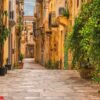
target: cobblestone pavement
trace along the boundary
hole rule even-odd
[[[98,93],[97,92],[97,88],[94,87],[96,86],[91,85],[90,82],[88,82],[84,80],[80,79],[79,75],[78,75],[77,71],[66,70],[42,70],[42,67],[41,70],[36,70],[36,64],[29,63],[31,64],[29,65],[26,61],[25,67],[27,64],[27,69],[14,70],[10,71],[9,71],[7,75],[3,77],[0,77],[0,96],[4,96],[5,98],[5,100],[100,100],[100,97]],[[34,68],[32,69],[28,68],[28,66],[32,68]],[[40,69],[40,64],[39,67]],[[33,69],[35,68],[35,70]]]

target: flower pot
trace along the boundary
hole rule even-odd
[[[11,64],[6,64],[5,67],[9,70],[11,70]]]
[[[19,62],[19,69],[23,69],[23,62]]]
[[[5,67],[1,67],[0,70],[0,76],[4,76],[7,72],[6,68]]]
[[[7,74],[7,72],[8,68],[6,66],[5,68],[5,74]]]
[[[91,69],[80,69],[80,76],[84,79],[91,79],[93,75],[93,71],[95,70]]]

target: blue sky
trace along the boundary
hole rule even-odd
[[[36,0],[24,0],[24,15],[27,16],[32,16],[34,11],[35,1]]]

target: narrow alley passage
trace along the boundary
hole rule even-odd
[[[98,94],[96,88],[95,90],[95,86],[89,84],[91,83],[86,81],[80,78],[78,73],[76,72],[78,71],[66,70],[43,70],[43,69],[40,65],[34,64],[33,65],[32,59],[25,59],[24,61],[25,67],[24,65],[24,69],[17,69],[13,71],[9,71],[7,75],[3,77],[0,77],[0,96],[4,96],[6,98],[3,100],[100,100],[100,98]],[[35,68],[40,68],[40,70],[34,70],[32,69],[37,69]]]
[[[0,0],[0,100],[100,100],[100,0]]]
[[[24,69],[28,69],[39,70],[46,69],[44,67],[40,65],[35,63],[35,59],[33,58],[27,58],[25,59],[24,60]]]

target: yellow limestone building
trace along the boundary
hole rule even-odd
[[[4,58],[3,56],[4,60],[4,66],[7,62],[7,58],[8,59],[8,63],[12,65],[13,66],[18,60],[18,52],[17,48],[16,33],[16,26],[17,20],[18,20],[16,16],[17,16],[17,14],[16,7],[17,9],[16,5],[19,3],[17,3],[19,0],[0,0],[0,7],[2,5],[3,6],[3,10],[6,11],[7,11],[8,15],[6,19],[6,25],[9,29],[10,31],[10,33],[7,39],[4,44],[4,52],[3,50],[4,54]],[[17,11],[20,12],[21,11],[22,13],[23,9],[21,7],[20,11]],[[22,4],[23,4],[23,0],[20,0],[21,3]]]
[[[65,6],[66,6],[65,10],[67,7],[69,15],[68,17],[63,16],[59,16],[57,19],[57,22],[61,25],[63,26],[66,31],[65,37],[65,39],[67,35],[71,32],[72,32],[75,20],[76,16],[77,18],[79,13],[80,13],[82,4],[85,3],[86,3],[90,0],[65,0]],[[68,69],[72,68],[71,67],[72,58],[72,54],[70,50],[69,50],[67,55],[68,57],[67,61],[68,63]],[[61,1],[62,0],[58,0],[60,4]],[[63,60],[66,62],[66,59]]]
[[[50,60],[54,63],[58,62],[59,63],[58,67],[61,69],[65,68],[64,67],[64,38],[65,30],[63,26],[57,23],[56,22],[56,18],[60,16],[60,14],[59,9],[61,8],[65,8],[65,0],[47,0],[39,1],[41,0],[36,0],[36,7],[35,14],[34,14],[36,18],[35,23],[36,21],[36,30],[35,34],[36,46],[36,61],[44,65]]]
[[[4,57],[3,61],[4,59],[4,64],[6,64],[6,60],[8,56],[8,37],[4,44],[4,56],[3,59]],[[3,10],[8,12],[9,3],[8,0],[0,0],[0,4],[1,2],[0,6],[3,6]],[[8,19],[8,15],[6,21],[6,26],[9,27]]]
[[[3,56],[4,60],[4,65],[8,63],[10,64],[14,64],[14,56],[12,52],[14,48],[14,44],[12,44],[16,42],[14,41],[15,39],[15,27],[14,29],[15,23],[15,16],[16,12],[15,12],[14,8],[16,4],[16,1],[14,0],[1,0],[0,2],[2,2],[4,12],[5,11],[7,11],[8,17],[7,15],[6,24],[6,25],[8,29],[9,27],[10,33],[7,39],[4,44],[4,52],[3,50],[4,54],[4,58]]]
[[[36,4],[35,11],[34,15],[36,19],[35,18],[35,22],[36,26],[34,30],[35,30],[35,34],[36,48],[36,61],[44,65],[50,60],[54,63],[55,62],[59,62],[59,66],[57,66],[61,69],[64,69],[64,61],[67,59],[64,59],[64,42],[65,38],[70,31],[71,33],[74,23],[75,19],[80,11],[81,6],[83,2],[87,2],[87,0],[36,0]],[[70,51],[68,51],[68,65],[70,69],[71,67],[72,56]],[[68,17],[63,16],[63,12],[67,7],[69,15]]]
[[[24,16],[24,29],[22,33],[21,40],[21,53],[23,54],[25,58],[34,58],[35,54],[35,43],[33,39],[33,21],[34,17],[32,16]]]
[[[15,30],[16,26],[16,0],[8,0],[9,2],[9,9],[8,7],[9,11],[9,27],[10,33],[8,39],[8,63],[12,65],[12,67],[13,67],[16,61],[16,28]]]
[[[24,19],[24,11],[23,13],[24,9],[24,0],[16,0],[16,61],[18,64],[20,53],[21,55],[21,39],[23,31],[23,27],[24,23],[23,25]]]

